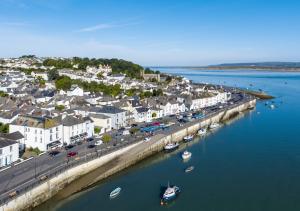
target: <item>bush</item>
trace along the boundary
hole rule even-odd
[[[105,143],[107,143],[111,141],[112,139],[112,137],[108,134],[104,134],[102,137],[102,141]]]

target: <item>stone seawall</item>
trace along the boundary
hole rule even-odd
[[[114,174],[162,150],[165,144],[172,142],[181,142],[186,135],[196,133],[200,128],[209,126],[211,123],[224,121],[230,118],[237,113],[247,110],[254,107],[256,103],[255,99],[234,107],[230,109],[222,111],[212,116],[194,122],[190,122],[185,126],[165,134],[158,134],[152,137],[150,142],[139,142],[104,156],[67,170],[53,178],[22,195],[18,196],[14,199],[0,207],[0,211],[29,210],[48,200],[58,193],[63,189],[67,188],[70,184],[75,187],[68,195],[72,194],[90,186],[97,182]],[[75,182],[83,176],[94,171],[98,174],[80,183],[81,184]],[[105,164],[109,163],[109,165],[104,168]]]

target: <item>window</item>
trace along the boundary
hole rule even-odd
[[[4,150],[0,149],[0,155],[2,155],[3,151]]]
[[[44,133],[42,132],[44,131],[40,130],[40,134]]]
[[[58,133],[56,133],[56,139],[58,139],[59,135],[58,137]]]
[[[56,131],[59,131],[59,129],[60,128],[56,127]]]
[[[42,143],[42,138],[40,138],[40,143]]]
[[[52,133],[52,127],[50,130],[50,133]]]
[[[10,146],[10,152],[12,152],[13,148],[13,146]]]
[[[52,134],[50,134],[50,141],[52,141]]]
[[[37,142],[37,137],[35,137],[35,142]]]
[[[37,134],[37,129],[35,129],[35,134]]]

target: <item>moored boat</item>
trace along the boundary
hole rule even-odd
[[[186,174],[187,173],[190,172],[194,170],[194,166],[191,166],[185,169]]]
[[[187,160],[187,159],[191,158],[192,154],[192,153],[186,150],[186,151],[183,152],[182,155],[181,155],[183,160]]]
[[[117,188],[113,190],[110,194],[110,198],[114,198],[118,196],[120,194],[121,190],[120,186],[119,188],[118,186]]]
[[[180,191],[179,187],[175,186],[170,187],[168,183],[168,186],[166,190],[164,192],[161,198],[161,205],[167,204],[169,202],[173,200],[179,195]]]
[[[186,136],[183,138],[185,142],[188,142],[193,140],[194,136],[193,135],[190,135]]]
[[[206,134],[207,130],[206,128],[202,128],[198,131],[198,135],[200,135],[201,136]]]
[[[220,125],[219,123],[213,123],[208,127],[211,129],[215,129],[221,126]]]
[[[167,143],[169,144],[165,145],[164,150],[168,152],[178,149],[179,145],[178,143]]]

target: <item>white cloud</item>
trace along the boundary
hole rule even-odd
[[[104,23],[96,25],[83,28],[79,29],[78,32],[91,32],[99,30],[114,28],[117,28],[129,26],[137,25],[140,23],[138,22],[130,22],[126,23]]]

